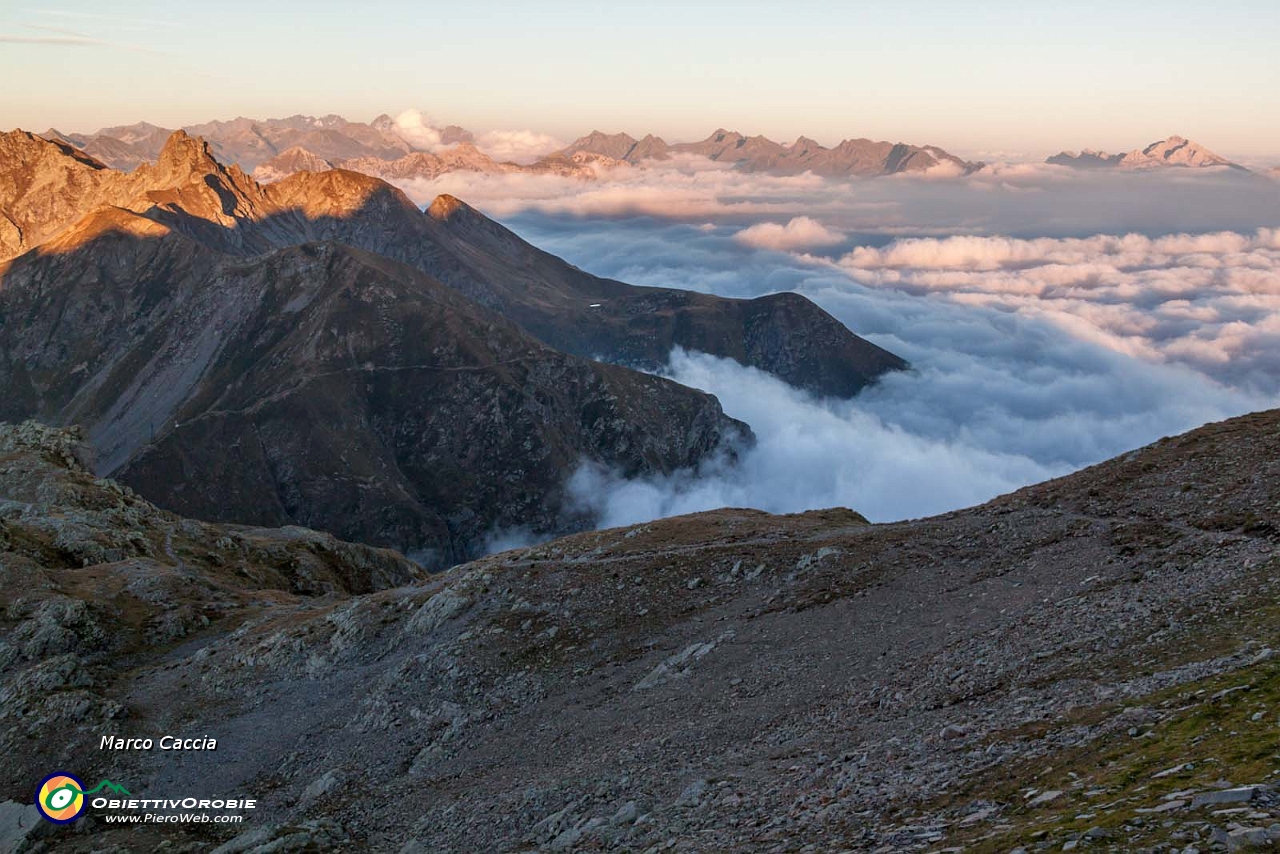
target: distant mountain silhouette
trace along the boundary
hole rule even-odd
[[[830,150],[803,135],[790,145],[719,129],[700,142],[670,144],[651,134],[638,140],[624,133],[606,134],[596,130],[556,153],[527,165],[498,161],[476,147],[474,135],[454,125],[435,129],[436,145],[421,148],[422,141],[405,132],[386,114],[368,123],[352,122],[336,115],[317,117],[297,115],[286,118],[261,120],[243,118],[186,126],[185,132],[208,140],[212,154],[225,163],[234,163],[263,181],[275,180],[304,168],[314,171],[325,163],[388,179],[431,178],[452,171],[553,174],[591,179],[596,176],[595,168],[665,160],[675,153],[697,154],[747,170],[792,174],[807,172],[828,176],[875,176],[940,169],[968,175],[984,164],[965,161],[935,146],[848,139]],[[52,128],[43,136],[68,142],[112,168],[131,170],[156,159],[170,131],[144,122],[133,125],[102,129],[92,134],[64,134]]]
[[[1195,168],[1226,167],[1241,171],[1249,170],[1210,151],[1197,143],[1176,135],[1152,143],[1143,148],[1120,154],[1111,154],[1086,148],[1078,154],[1065,151],[1047,158],[1047,163],[1082,169],[1103,169],[1142,170],[1169,167]]]
[[[775,142],[762,136],[747,137],[735,131],[718,129],[701,142],[670,144],[650,134],[639,141],[624,133],[610,134],[595,131],[566,147],[561,153],[591,152],[632,163],[667,159],[673,154],[684,153],[701,155],[714,161],[728,163],[748,171],[793,174],[808,172],[825,176],[850,176],[869,177],[947,168],[957,174],[969,174],[984,165],[962,160],[935,146],[919,146],[902,143],[877,142],[867,139],[848,139],[829,149],[804,136],[789,145]]]

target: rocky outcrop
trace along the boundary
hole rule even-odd
[[[1280,675],[1275,652],[1280,486],[1280,410],[1218,423],[964,512],[875,527],[847,509],[782,516],[730,509],[586,534],[492,556],[405,587],[325,600],[267,586],[213,560],[220,546],[174,519],[175,551],[188,568],[172,575],[162,559],[39,552],[29,531],[66,512],[56,488],[37,506],[4,504],[5,537],[24,551],[22,573],[0,573],[0,751],[0,784],[21,792],[54,766],[127,783],[135,794],[247,792],[260,799],[253,827],[213,828],[203,847],[235,851],[270,844],[397,851],[652,850],[903,850],[1117,847],[1126,850],[1264,843],[1280,811],[1271,776]],[[152,849],[189,831],[169,825],[130,830],[97,822],[81,836],[59,830],[57,850]],[[219,738],[216,754],[99,751],[99,735],[139,736],[193,730]],[[0,495],[14,472],[59,464],[0,453]],[[120,510],[109,527],[124,544],[138,524]],[[143,540],[164,556],[164,539],[142,525]],[[375,795],[395,792],[399,809],[388,812]],[[192,616],[155,617],[189,605]]]
[[[257,184],[235,165],[225,166],[214,159],[207,142],[179,131],[171,135],[155,161],[128,173],[107,168],[77,149],[18,130],[0,136],[0,263],[47,243],[103,207],[143,214],[156,221],[181,219],[186,229],[222,246],[250,249],[234,232],[240,222],[262,219],[270,210]]]
[[[156,653],[183,645],[193,654],[209,639],[226,634],[256,615],[303,615],[362,594],[427,580],[424,569],[395,552],[349,543],[303,528],[268,529],[200,523],[159,509],[119,482],[97,479],[86,465],[92,454],[79,430],[29,423],[0,426],[0,739],[7,756],[1,776],[6,793],[31,788],[25,776],[42,763],[62,768],[71,757],[34,736],[39,732],[60,732],[60,740],[97,750],[97,738],[137,715],[133,702],[116,690],[129,661],[164,666]],[[61,849],[68,834],[89,829],[89,821],[64,830],[41,820],[33,807],[23,812],[6,802],[0,805],[0,840],[8,851]],[[76,771],[87,776],[97,764],[75,756]]]
[[[1099,169],[1146,170],[1168,167],[1197,168],[1224,167],[1240,171],[1249,171],[1244,167],[1210,151],[1197,143],[1176,135],[1152,143],[1148,146],[1125,153],[1115,154],[1086,149],[1078,153],[1063,151],[1046,159],[1047,163],[1081,169]]]
[[[64,142],[48,140],[16,129],[8,133],[0,133],[0,260],[14,257],[38,245],[104,200],[107,194],[103,187],[113,173],[98,161]]]
[[[96,478],[92,470],[96,452],[80,428],[53,428],[34,421],[17,424],[0,424],[0,559],[12,582],[29,574],[63,570],[74,571],[107,565],[122,576],[138,575],[144,584],[163,585],[163,574],[190,568],[234,591],[280,590],[307,596],[348,596],[401,586],[428,578],[422,567],[393,551],[344,542],[324,533],[296,527],[277,529],[210,524],[183,519],[158,508],[118,481]],[[166,611],[185,603],[156,601],[155,605]],[[22,584],[6,585],[4,595],[23,589]],[[22,652],[9,644],[4,651],[11,656]],[[205,601],[193,603],[206,609],[213,603]]]

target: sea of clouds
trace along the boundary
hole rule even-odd
[[[743,298],[792,289],[811,298],[857,333],[911,361],[911,371],[892,374],[851,400],[820,400],[730,360],[677,351],[666,371],[673,379],[717,394],[727,413],[751,423],[758,441],[732,464],[722,459],[670,477],[629,480],[589,463],[572,475],[571,493],[607,526],[728,505],[787,512],[842,504],[878,521],[916,517],[968,506],[1036,481],[1054,477],[1210,421],[1280,404],[1280,183],[1256,175],[1179,170],[1139,174],[1096,174],[1037,164],[996,165],[970,177],[931,175],[854,180],[748,174],[692,157],[649,167],[606,170],[596,182],[527,175],[448,175],[435,182],[403,185],[420,203],[447,191],[500,218],[528,240],[592,272],[638,284],[681,287]]]

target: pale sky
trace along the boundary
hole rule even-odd
[[[803,133],[829,145],[849,136],[936,144],[963,154],[1034,154],[1085,147],[1126,150],[1177,132],[1231,158],[1280,158],[1280,0],[1214,3],[1056,2],[703,2],[654,0],[638,3],[506,1],[219,2],[208,3],[0,0],[0,128],[83,130],[143,120],[170,127],[241,115],[258,118],[335,112],[356,121],[413,107],[476,131],[526,128],[568,139],[591,130],[653,132],[673,141],[702,138],[718,126],[788,141]]]

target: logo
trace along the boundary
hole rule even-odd
[[[44,779],[37,788],[35,796],[35,804],[42,817],[53,823],[66,824],[74,821],[83,813],[86,803],[86,797],[104,789],[116,793],[131,794],[122,787],[105,779],[92,789],[85,791],[79,777],[63,772],[55,772]]]

